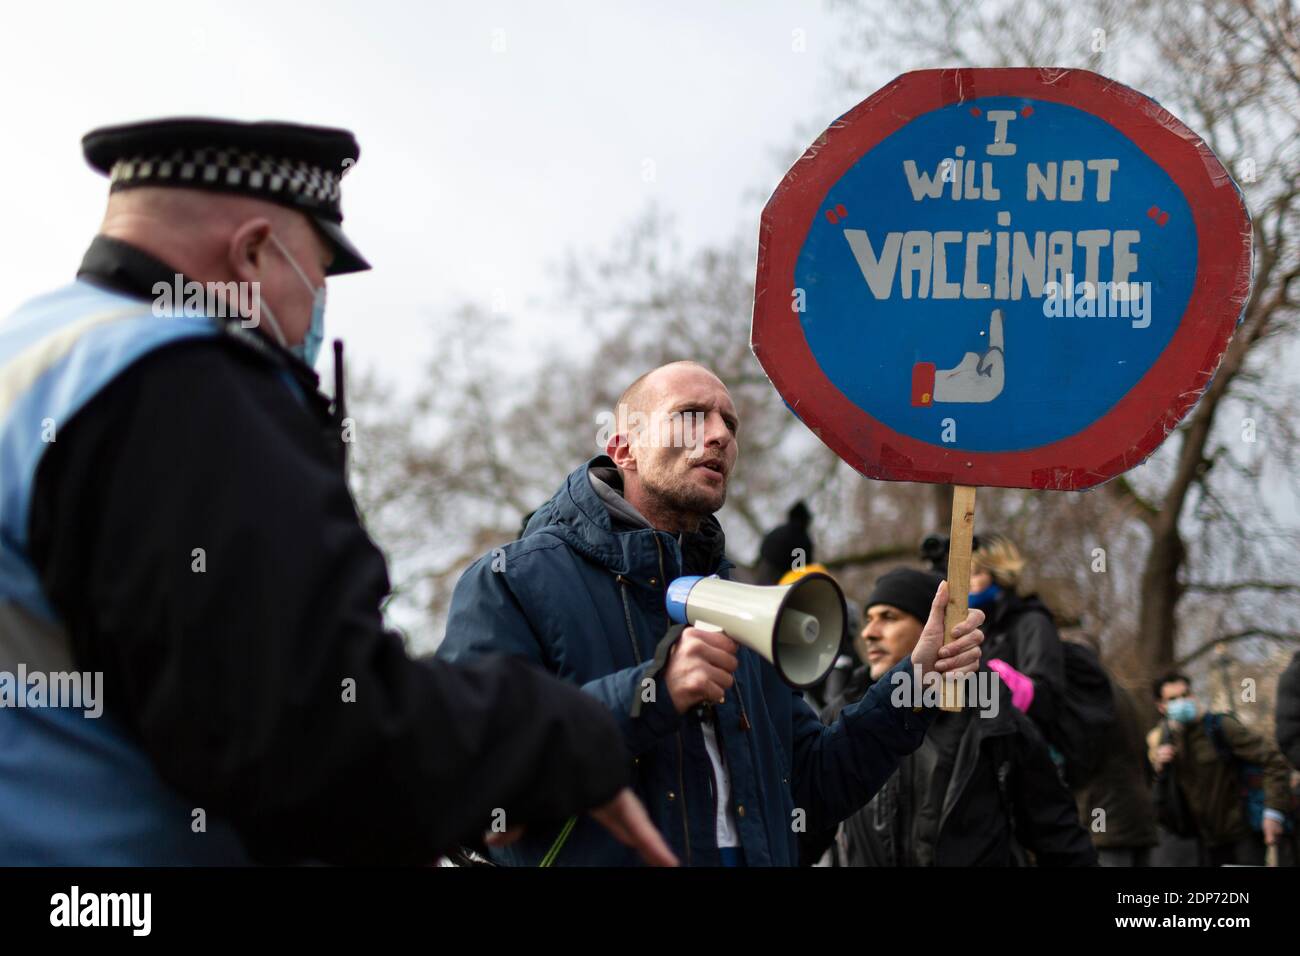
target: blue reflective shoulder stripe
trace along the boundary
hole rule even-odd
[[[35,701],[4,667],[55,668],[67,656],[54,644],[67,642],[28,555],[28,524],[33,486],[40,461],[64,425],[128,367],[155,349],[188,338],[217,335],[215,320],[155,314],[149,303],[78,282],[31,302],[0,323],[0,864],[102,865],[216,863],[236,865],[249,862],[244,847],[228,823],[188,803],[159,777],[150,759],[112,715],[112,701],[100,716],[69,706],[17,706],[15,695]]]
[[[183,338],[215,335],[218,331],[212,319],[157,317],[148,304],[78,282],[59,293],[41,298],[0,324],[0,597],[16,601],[46,619],[53,617],[26,558],[29,505],[35,474],[45,451],[57,440],[58,430],[123,370],[150,351]]]

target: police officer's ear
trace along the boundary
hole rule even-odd
[[[264,278],[265,258],[270,252],[270,240],[272,225],[269,219],[259,217],[244,222],[233,232],[229,240],[227,252],[230,269],[239,281],[259,281]]]

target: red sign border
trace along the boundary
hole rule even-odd
[[[918,71],[902,74],[832,124],[790,169],[765,206],[761,220],[751,347],[771,382],[800,419],[837,455],[865,476],[875,479],[1079,491],[1113,478],[1145,460],[1189,411],[1210,381],[1249,300],[1252,271],[1249,216],[1237,185],[1203,141],[1151,98],[1093,72],[1067,69],[1003,68]],[[1176,333],[1150,370],[1106,415],[1074,435],[1034,449],[1014,452],[973,452],[927,444],[892,430],[849,401],[824,374],[810,350],[792,304],[795,264],[815,217],[821,214],[827,192],[860,157],[914,118],[934,109],[987,96],[1030,97],[1080,108],[1104,119],[1158,163],[1184,194],[1193,213],[1199,243],[1194,289]],[[1217,236],[1246,236],[1236,256],[1228,255]]]

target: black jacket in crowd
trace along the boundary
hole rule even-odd
[[[1152,795],[1153,773],[1147,757],[1145,735],[1137,704],[1132,695],[1112,679],[1111,684],[1116,718],[1104,731],[1104,740],[1100,749],[1103,758],[1095,773],[1076,794],[1080,818],[1089,828],[1096,846],[1110,848],[1138,848],[1155,846],[1158,842],[1155,808]],[[1092,827],[1098,809],[1104,810],[1104,827],[1099,829]]]
[[[997,716],[982,716],[977,706],[936,716],[920,749],[903,759],[897,771],[865,807],[844,821],[835,839],[835,863],[845,866],[1008,866],[1027,862],[1022,851],[1029,850],[1039,866],[1094,866],[1098,856],[1078,818],[1073,798],[1062,784],[1043,738],[1031,721],[1014,709],[1002,682]],[[824,719],[832,719],[838,709],[861,695],[870,682],[868,668],[862,667],[840,697],[828,707]],[[817,852],[815,837],[807,849]]]
[[[1279,748],[1294,769],[1300,769],[1300,653],[1298,651],[1279,679],[1277,690],[1276,717],[1276,735]]]
[[[759,557],[754,570],[754,583],[761,585],[776,585],[783,575],[790,571],[795,560],[797,551],[802,552],[803,565],[815,563],[815,546],[810,534],[811,514],[801,501],[789,510],[786,522],[768,532],[761,541]]]
[[[224,336],[161,347],[126,370],[61,429],[38,470],[31,510],[31,554],[49,598],[71,636],[78,668],[103,672],[105,706],[134,733],[164,779],[205,808],[230,820],[258,860],[430,862],[453,844],[475,841],[502,808],[508,824],[559,819],[612,798],[631,779],[627,756],[615,720],[600,702],[514,659],[463,666],[411,660],[399,636],[386,630],[379,610],[390,588],[385,561],[362,527],[343,473],[337,428],[310,368],[236,324]],[[129,245],[100,236],[83,261],[80,278],[150,300],[155,281],[171,284],[176,270]],[[308,396],[304,404],[283,384],[288,371]],[[355,702],[343,702],[343,681],[355,680]],[[196,574],[194,551],[202,548],[207,569]]]
[[[984,661],[1001,659],[1034,681],[1035,693],[1027,715],[1042,728],[1050,728],[1056,720],[1059,701],[1065,690],[1064,654],[1058,632],[1049,609],[1034,595],[1022,597],[1009,590],[1004,590],[992,607],[986,610],[986,620],[983,626],[985,637],[982,657]]]

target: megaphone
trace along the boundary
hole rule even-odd
[[[723,632],[771,662],[782,679],[793,688],[805,688],[819,683],[833,667],[847,623],[847,610],[842,590],[829,575],[813,572],[786,586],[758,586],[727,581],[717,577],[683,576],[672,581],[665,596],[668,613],[673,622]]]

